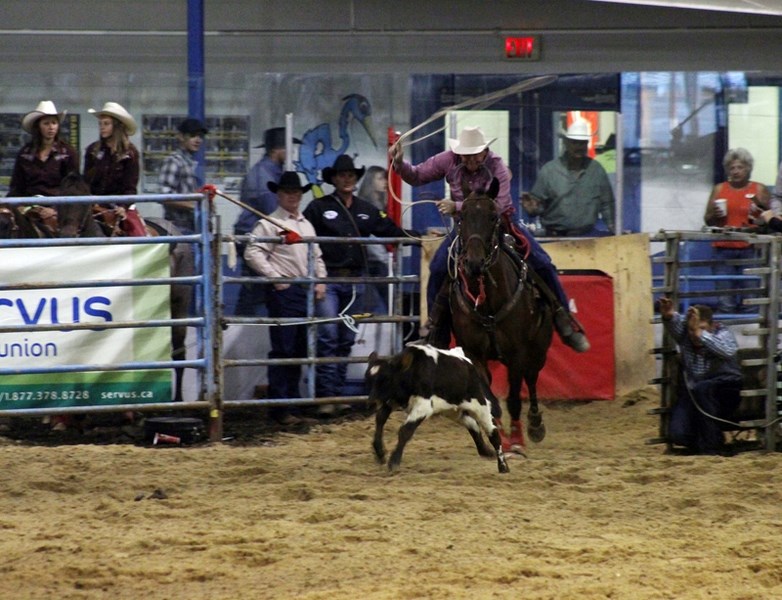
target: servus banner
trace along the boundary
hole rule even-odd
[[[169,360],[171,355],[171,333],[168,327],[106,329],[100,325],[113,322],[170,319],[169,286],[163,285],[89,287],[91,282],[169,277],[169,249],[167,244],[76,247],[40,247],[3,250],[2,280],[15,285],[28,284],[26,288],[0,291],[0,326],[59,325],[63,328],[53,331],[16,331],[0,333],[0,367],[5,373],[0,379],[0,410],[73,406],[110,405],[161,402],[171,400],[171,370],[158,370],[66,372],[29,374],[29,370],[44,367],[74,365],[114,365],[132,362],[147,362]],[[84,287],[35,289],[35,283],[54,282],[84,282]],[[94,329],[70,330],[68,324],[95,324]]]

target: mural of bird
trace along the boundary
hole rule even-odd
[[[350,144],[350,126],[355,121],[361,124],[375,148],[377,148],[371,118],[372,109],[371,104],[367,98],[359,94],[349,94],[343,98],[338,121],[338,128],[340,143],[339,147],[334,148],[332,144],[331,126],[329,122],[320,124],[304,133],[301,137],[302,141],[299,150],[299,158],[295,165],[297,170],[306,176],[308,183],[313,184],[312,192],[315,197],[321,197],[325,195],[321,187],[320,173],[323,168],[332,166],[338,156],[346,153]]]

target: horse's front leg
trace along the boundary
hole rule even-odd
[[[524,438],[521,417],[522,402],[521,398],[522,376],[522,371],[520,365],[512,364],[507,366],[509,388],[507,402],[511,421],[510,426],[509,450],[518,454],[525,455],[526,444]]]
[[[531,440],[537,443],[542,441],[545,438],[546,432],[545,424],[543,423],[542,414],[539,409],[537,398],[536,389],[537,373],[535,376],[527,379],[527,386],[530,398],[530,406],[528,412],[528,422],[527,431]]]
[[[373,443],[373,448],[377,462],[380,464],[384,464],[386,455],[386,451],[383,440],[383,429],[392,411],[390,405],[384,403],[380,403],[376,414],[375,423],[376,421]]]

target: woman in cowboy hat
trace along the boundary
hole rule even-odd
[[[100,139],[87,147],[84,157],[84,175],[93,195],[117,195],[136,194],[139,176],[139,152],[128,138],[137,132],[136,122],[124,107],[114,102],[106,102],[101,110],[91,108],[87,111],[98,118]]]
[[[545,283],[551,293],[545,295],[554,302],[555,327],[564,343],[579,352],[587,351],[590,345],[584,333],[570,314],[567,299],[558,277],[558,273],[549,256],[526,228],[516,223],[513,217],[515,210],[510,197],[510,172],[501,157],[490,150],[489,145],[495,140],[488,140],[480,127],[464,127],[456,139],[448,139],[450,150],[439,153],[415,167],[403,159],[403,149],[399,143],[390,150],[394,168],[405,182],[417,186],[444,178],[450,187],[451,199],[437,201],[438,210],[443,214],[460,213],[463,199],[473,191],[486,191],[494,178],[500,183],[496,201],[499,213],[503,215],[508,233],[512,234],[523,248],[529,249],[527,261]],[[450,340],[450,310],[446,283],[448,251],[456,231],[452,230],[435,253],[430,264],[430,275],[427,293],[430,341],[436,345],[447,346]]]
[[[8,197],[51,196],[58,194],[62,179],[71,172],[78,172],[79,168],[78,154],[74,148],[60,138],[60,125],[65,112],[58,113],[53,101],[41,101],[35,109],[24,116],[21,123],[23,130],[32,135],[32,141],[22,147],[16,158],[10,183]]]
[[[87,111],[98,118],[100,139],[86,147],[84,162],[84,177],[94,195],[136,195],[139,176],[139,152],[129,138],[137,132],[137,125],[131,114],[120,104],[113,102],[106,102],[100,111],[92,108]],[[124,203],[119,206],[120,226],[126,235],[141,236],[146,234],[143,224],[134,209],[128,209],[131,203]],[[109,214],[104,214],[104,223],[115,223]]]

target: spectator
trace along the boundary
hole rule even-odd
[[[287,244],[263,242],[252,242],[247,247],[244,254],[247,265],[255,272],[266,277],[303,277],[308,275],[308,244]],[[278,207],[269,215],[277,222],[305,237],[316,236],[313,226],[299,211],[302,195],[311,188],[311,184],[301,185],[298,174],[294,172],[284,172],[280,178],[279,184],[272,181],[267,182],[267,188],[278,196]],[[297,283],[292,284],[280,282],[272,284],[267,303],[269,317],[276,318],[307,317],[307,287]],[[296,358],[307,357],[307,325],[281,325],[270,327],[271,346],[269,359]],[[297,365],[268,365],[269,398],[300,398],[301,367]],[[279,234],[281,228],[268,220],[262,219],[257,221],[251,235],[258,237],[273,237]],[[319,246],[315,245],[315,276],[325,278],[327,274]],[[297,419],[296,415],[283,407],[274,410],[274,415],[278,421],[289,424]],[[314,288],[316,301],[322,301],[326,292],[326,284],[317,283]]]
[[[459,213],[465,194],[475,191],[488,189],[492,179],[496,178],[500,185],[496,201],[499,212],[503,215],[506,230],[530,250],[528,260],[531,266],[542,279],[549,291],[547,295],[554,305],[554,324],[563,341],[578,352],[588,351],[590,345],[580,326],[570,314],[567,298],[559,280],[558,274],[549,256],[526,228],[513,221],[514,208],[510,198],[510,174],[501,157],[492,152],[482,130],[478,127],[465,127],[457,139],[448,140],[451,149],[440,153],[415,166],[403,160],[403,149],[398,143],[394,148],[392,159],[395,168],[404,181],[412,185],[421,185],[444,178],[450,187],[451,199],[437,201],[438,210],[444,214]],[[453,229],[437,250],[430,264],[430,275],[427,293],[430,320],[428,326],[433,333],[431,339],[436,345],[447,346],[450,339],[450,311],[446,286],[448,250],[455,235]]]
[[[357,196],[367,201],[383,213],[387,210],[388,196],[388,172],[385,168],[373,165],[367,168],[366,174],[362,179]],[[389,253],[384,245],[366,245],[369,275],[373,277],[383,277],[388,276],[388,261]],[[376,283],[371,286],[370,290],[375,298],[373,305],[384,311],[388,311],[388,284]]]
[[[286,131],[284,127],[268,128],[264,133],[264,142],[258,148],[266,148],[263,157],[253,165],[246,175],[242,183],[240,200],[262,214],[269,214],[277,209],[278,197],[269,190],[268,184],[272,182],[277,183],[282,175],[287,156],[285,137]],[[243,284],[239,291],[235,313],[244,316],[259,316],[261,308],[265,302],[264,287],[254,284]],[[247,209],[243,209],[234,225],[234,235],[246,235],[252,231],[259,218],[257,213]],[[240,259],[240,274],[245,277],[254,275],[253,271]],[[243,257],[243,247],[238,243],[238,256]],[[299,139],[293,138],[293,143],[301,143]]]
[[[264,214],[271,214],[277,207],[278,197],[269,191],[268,182],[279,182],[287,157],[284,127],[276,127],[265,130],[264,141],[258,148],[265,148],[265,152],[262,158],[253,165],[244,178],[241,188],[240,200],[247,205]],[[234,226],[234,234],[239,235],[245,235],[252,231],[258,219],[258,215],[244,208]],[[302,143],[299,139],[293,137],[293,143]]]
[[[550,161],[542,166],[531,192],[522,194],[522,207],[531,216],[538,216],[547,236],[586,236],[603,234],[596,226],[601,216],[609,232],[614,233],[615,200],[609,179],[602,165],[588,156],[588,146],[591,135],[588,122],[576,119],[563,135],[565,150],[561,156]]]
[[[44,196],[53,196],[58,194],[61,181],[69,173],[79,171],[79,161],[77,151],[60,137],[60,126],[65,112],[58,113],[53,101],[41,101],[35,109],[24,116],[21,123],[22,129],[32,135],[32,140],[21,148],[16,157],[10,182],[8,196],[13,197]]]
[[[192,193],[199,189],[202,184],[197,175],[197,164],[196,155],[199,150],[208,131],[198,119],[188,118],[179,123],[177,136],[180,146],[177,150],[167,157],[163,163],[159,176],[160,194],[183,194]],[[164,217],[174,223],[185,235],[195,232],[194,211],[195,202],[189,201],[175,201],[164,203]]]
[[[731,419],[739,405],[742,376],[737,356],[738,345],[732,332],[721,324],[714,322],[711,309],[703,304],[690,307],[685,318],[676,312],[670,299],[664,297],[659,300],[660,313],[665,327],[680,347],[684,382],[678,388],[677,400],[672,410],[669,427],[669,438],[672,443],[683,446],[698,454],[716,454],[725,452],[724,437],[717,419]]]
[[[99,125],[99,140],[87,146],[84,157],[84,178],[93,195],[136,195],[139,176],[139,152],[129,138],[137,132],[137,125],[134,119],[123,106],[114,102],[106,102],[101,110],[89,109],[88,111],[97,117]],[[116,206],[103,205],[106,210],[102,216],[103,224],[111,227],[115,220],[109,213],[115,207],[119,217],[118,224],[126,236],[145,236],[147,232],[133,204],[129,202]]]
[[[357,182],[365,173],[365,168],[356,169],[353,159],[346,155],[339,155],[331,167],[323,168],[322,177],[324,182],[333,185],[335,189],[332,194],[310,201],[303,214],[313,225],[318,236],[341,237],[401,237],[406,233],[384,214],[368,202],[354,195]],[[332,244],[322,243],[321,248],[329,277],[362,277],[367,272],[365,253],[361,245]],[[341,313],[352,314],[363,311],[364,285],[356,283],[328,283],[325,300],[318,304],[320,317],[334,319]],[[341,322],[330,322],[318,326],[318,356],[323,357],[349,357],[357,333]],[[316,397],[340,396],[346,380],[347,364],[325,364],[317,366]]]
[[[763,184],[750,180],[754,162],[752,155],[744,148],[729,149],[723,160],[726,181],[714,186],[708,200],[704,216],[705,224],[712,226],[756,229],[754,219],[761,211],[769,209],[770,197],[769,190]],[[743,274],[743,266],[730,264],[731,260],[752,258],[756,255],[750,244],[743,241],[719,241],[713,243],[715,257],[718,261],[714,268],[714,274],[732,276]],[[750,312],[753,308],[740,306],[741,295],[721,295],[718,299],[717,311],[721,313]],[[725,279],[715,282],[718,290],[752,287],[752,281]]]

